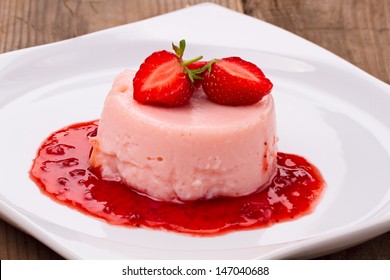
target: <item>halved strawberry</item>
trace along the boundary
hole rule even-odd
[[[192,72],[188,69],[186,65],[203,58],[201,56],[189,61],[183,62],[182,58],[185,47],[185,41],[182,40],[179,47],[172,44],[176,54],[164,50],[155,52],[145,59],[144,63],[140,67],[133,80],[133,85],[134,89],[133,98],[143,104],[155,104],[169,106],[179,106],[188,102],[193,95],[194,89],[192,82],[194,78]]]
[[[237,57],[228,57],[216,61],[211,66],[210,71],[205,71],[202,86],[204,91],[211,101],[219,104],[232,106],[251,105],[261,100],[266,95],[270,93],[273,86],[269,79],[267,79],[261,70],[254,64]]]

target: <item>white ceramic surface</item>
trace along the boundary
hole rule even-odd
[[[331,53],[293,34],[261,21],[212,4],[203,4],[151,19],[52,44],[21,50],[0,55],[0,213],[3,218],[29,233],[65,257],[75,259],[199,259],[308,258],[325,254],[357,244],[390,230],[390,87]],[[328,184],[325,194],[315,212],[301,219],[260,230],[243,231],[216,237],[200,238],[159,231],[112,226],[56,203],[43,195],[29,178],[28,172],[37,149],[43,139],[52,132],[66,125],[98,118],[106,95],[115,76],[125,68],[135,69],[150,52],[169,48],[171,42],[177,42],[183,38],[187,39],[187,57],[203,54],[206,59],[236,55],[258,64],[274,83],[273,93],[276,104],[280,151],[303,155],[320,169]]]

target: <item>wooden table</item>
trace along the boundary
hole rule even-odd
[[[390,0],[325,0],[319,1],[297,0],[216,0],[210,1],[268,22],[286,29],[319,45],[342,57],[386,83],[390,83]],[[95,0],[0,0],[0,53],[71,38],[95,31],[136,21],[172,11],[191,5],[204,2],[200,0],[115,0],[111,1]],[[0,219],[0,259],[62,259],[59,255],[36,240],[8,224]],[[320,258],[322,259],[390,259],[390,231],[388,233],[355,247]]]

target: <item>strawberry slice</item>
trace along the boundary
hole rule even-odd
[[[162,105],[171,107],[180,106],[187,103],[193,95],[194,89],[193,82],[197,75],[187,68],[187,65],[201,59],[201,56],[191,60],[183,62],[182,57],[184,53],[185,45],[185,41],[181,40],[179,47],[172,44],[175,54],[164,50],[152,53],[141,65],[133,80],[133,87],[134,89],[133,98],[137,101],[143,104],[149,104]]]
[[[204,91],[211,101],[220,104],[233,106],[250,105],[259,102],[263,97],[271,92],[273,86],[269,79],[267,79],[262,71],[254,64],[237,57],[229,57],[215,61],[211,66],[210,71],[205,71],[202,86]]]

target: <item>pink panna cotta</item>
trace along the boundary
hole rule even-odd
[[[90,138],[93,148],[90,160],[92,166],[99,169],[105,180],[121,181],[137,191],[158,200],[169,201],[185,201],[229,196],[234,197],[249,194],[259,190],[268,183],[276,171],[277,141],[274,103],[271,93],[254,105],[236,107],[219,105],[210,101],[201,89],[196,90],[193,97],[187,105],[171,108],[143,105],[134,100],[132,82],[135,72],[127,69],[116,78],[105,102],[96,137]]]

